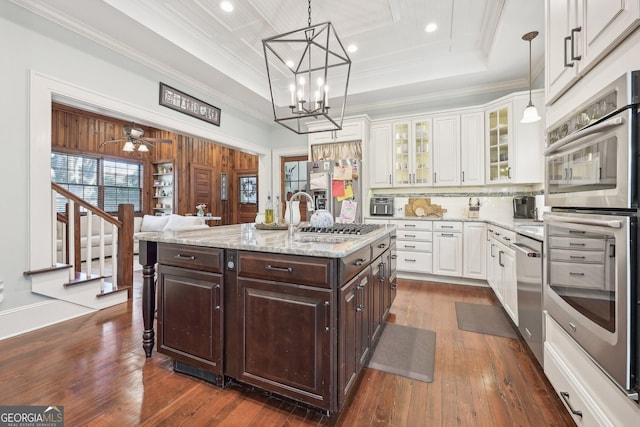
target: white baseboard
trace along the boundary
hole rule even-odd
[[[97,311],[92,309],[60,300],[49,300],[0,312],[0,340],[9,338],[18,335],[91,313]]]
[[[446,276],[408,272],[403,272],[397,271],[397,277],[402,279],[417,280],[448,284],[487,287],[489,286],[486,280],[471,279],[451,276]]]

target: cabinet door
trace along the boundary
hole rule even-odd
[[[414,120],[412,123],[412,155],[411,168],[413,172],[412,183],[418,185],[423,186],[432,184],[432,169],[433,165],[432,152],[432,143],[431,120],[425,118],[420,120]]]
[[[434,160],[434,178],[433,182],[434,186],[455,186],[460,185],[460,116],[456,116],[436,118],[433,120]]]
[[[545,83],[548,102],[556,98],[563,89],[576,78],[578,67],[571,57],[571,40],[565,39],[571,36],[571,30],[577,28],[577,0],[546,0],[546,71]],[[574,55],[580,55],[575,50],[579,47],[574,40]]]
[[[518,325],[517,281],[515,266],[515,255],[514,250],[506,249],[502,258],[503,266],[503,278],[504,300],[503,305],[517,327]]]
[[[332,381],[331,377],[333,369],[331,365],[332,334],[335,330],[331,304],[332,294],[328,289],[313,288],[270,281],[238,277],[238,306],[241,322],[241,337],[240,374],[238,380],[284,396],[328,410],[333,410],[330,393]]]
[[[339,380],[339,407],[342,407],[347,398],[354,388],[358,375],[364,366],[369,356],[370,337],[369,333],[370,319],[369,315],[371,311],[369,290],[370,272],[366,270],[354,278],[341,288],[339,294],[340,313],[339,328],[339,347],[340,351],[338,364],[339,368],[338,376]]]
[[[462,114],[460,118],[460,142],[461,146],[460,153],[461,181],[461,185],[466,186],[473,186],[484,185],[485,181],[484,163],[485,151],[484,113],[480,112],[474,113]]]
[[[486,223],[464,223],[463,247],[463,277],[478,279],[482,280],[486,279],[486,268],[487,264],[486,253],[487,244],[486,237]]]
[[[512,126],[512,106],[510,102],[494,108],[490,109],[486,112],[487,138],[487,155],[486,184],[499,183],[511,180]]]
[[[579,16],[583,17],[582,27],[583,53],[580,61],[582,69],[588,68],[616,45],[640,23],[640,5],[638,1],[608,0],[582,0],[580,4]]]
[[[175,359],[219,375],[223,375],[222,356],[223,328],[222,300],[223,302],[222,275],[169,266],[160,265],[158,279],[158,351],[168,355]]]
[[[462,233],[434,233],[433,260],[433,274],[439,275],[458,276],[462,276]]]
[[[493,256],[492,278],[494,292],[501,303],[504,304],[504,282],[503,278],[504,276],[503,272],[504,266],[503,262],[504,256],[504,251],[502,245],[494,241]]]
[[[370,320],[371,339],[373,343],[378,339],[382,330],[383,306],[383,285],[382,276],[384,269],[382,262],[382,258],[377,258],[371,265],[371,286],[370,290],[371,296],[371,301],[369,314]]]
[[[382,188],[391,187],[393,183],[392,178],[392,155],[393,151],[392,132],[391,124],[384,124],[371,126],[370,135],[369,161],[370,177],[369,186],[373,188]]]
[[[410,142],[410,123],[406,122],[404,123],[395,123],[393,127],[393,178],[394,186],[407,186],[411,185],[413,176],[412,164],[413,160],[413,146]]]

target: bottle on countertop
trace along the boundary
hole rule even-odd
[[[280,225],[282,222],[282,218],[280,213],[281,209],[280,195],[276,195],[275,205],[273,209],[274,221],[274,225]]]
[[[274,222],[274,218],[273,203],[271,199],[271,196],[269,194],[265,207],[265,219],[264,224],[267,225],[272,225]]]

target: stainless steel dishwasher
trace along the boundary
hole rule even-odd
[[[543,367],[543,351],[544,333],[542,309],[542,242],[518,233],[513,246],[516,250],[516,269],[519,330],[538,361]]]

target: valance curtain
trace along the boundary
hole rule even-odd
[[[362,140],[356,140],[354,141],[350,141],[334,143],[311,145],[311,161],[333,160],[342,159],[362,159]]]

